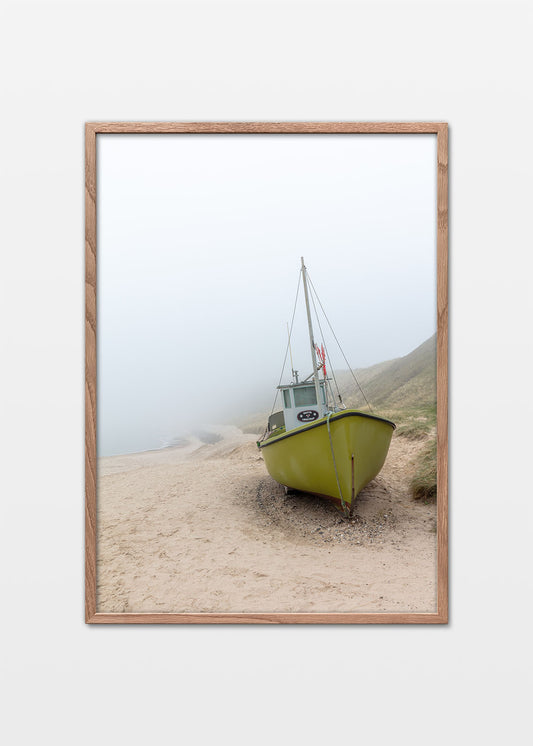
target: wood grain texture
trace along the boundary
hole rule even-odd
[[[437,134],[437,579],[437,608],[444,621],[448,622],[448,126],[442,123]]]
[[[351,624],[418,624],[422,623],[437,624],[445,623],[447,619],[437,614],[366,613],[242,613],[182,613],[97,613],[87,622],[92,623],[115,624],[151,624],[155,623],[178,624],[194,623],[199,624]]]
[[[92,624],[363,624],[442,624],[448,622],[448,125],[440,122],[152,122],[91,122],[85,126],[85,214],[86,296],[85,333],[86,357],[85,400],[85,467],[86,473],[85,514],[85,621]],[[152,613],[96,613],[96,506],[96,280],[96,141],[98,133],[113,134],[173,133],[278,134],[437,134],[437,442],[438,446],[437,463],[437,614],[386,613],[222,614]]]
[[[87,125],[85,136],[85,257],[86,261],[85,292],[86,307],[85,314],[85,488],[85,612],[86,621],[93,620],[96,610],[96,132]]]
[[[303,133],[312,134],[359,133],[380,134],[411,134],[415,133],[438,134],[445,124],[436,122],[279,122],[207,122],[93,122],[86,125],[96,134],[133,134],[220,133],[233,134],[248,133],[299,134]]]

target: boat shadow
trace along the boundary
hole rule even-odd
[[[386,484],[378,478],[369,484],[358,496],[354,517],[346,517],[333,501],[307,493],[292,490],[285,495],[285,488],[267,476],[258,481],[254,505],[255,519],[266,527],[279,529],[286,537],[318,543],[350,543],[359,544],[373,541],[380,534],[395,527],[396,519],[391,504],[391,496]]]

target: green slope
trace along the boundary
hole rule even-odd
[[[390,410],[433,409],[436,405],[436,334],[405,356],[375,365],[369,368],[356,370],[355,374],[373,409]],[[342,371],[335,374],[345,403],[349,406],[359,407],[364,405],[364,400],[359,389],[349,371]]]

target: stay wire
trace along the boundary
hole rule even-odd
[[[270,414],[270,417],[273,413],[279,393],[279,387],[283,378],[285,367],[290,346],[290,342],[292,334],[293,325],[296,311],[299,292],[301,281],[302,274],[300,269],[295,301],[292,316],[288,340],[281,372],[276,393]]]
[[[345,355],[326,314],[319,297],[317,293],[313,283],[308,272],[307,277],[315,295],[333,336],[346,363],[350,372],[362,395],[371,413],[373,411],[371,406],[362,388]]]

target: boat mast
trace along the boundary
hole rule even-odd
[[[306,268],[304,262],[304,258],[301,256],[303,282],[307,314],[312,361],[313,369],[313,379],[316,393],[317,405],[319,412],[319,416],[322,417],[324,413],[321,399],[320,388],[317,372],[318,372],[316,355],[313,331],[308,292]]]

